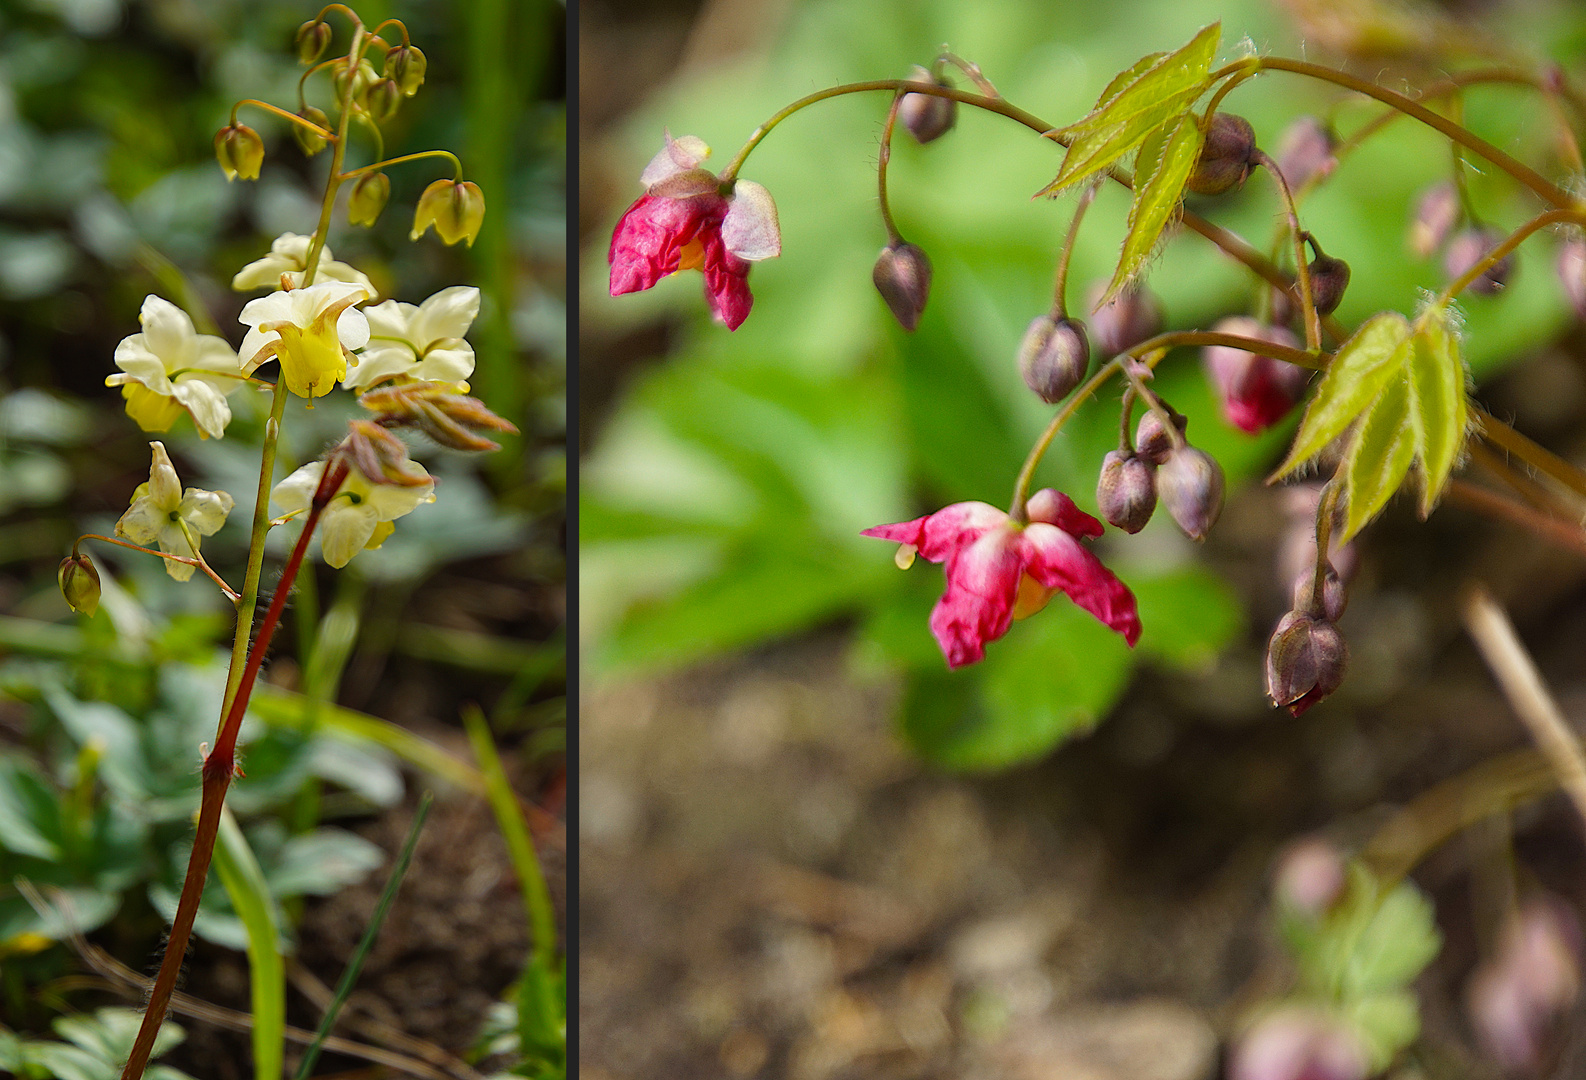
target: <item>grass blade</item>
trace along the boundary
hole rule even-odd
[[[257,1080],[274,1080],[282,1075],[284,1055],[285,1001],[285,972],[274,901],[261,868],[232,812],[227,807],[222,813],[213,864],[237,914],[246,928],[250,980],[254,1074]]]

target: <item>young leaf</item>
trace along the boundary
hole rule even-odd
[[[1287,475],[1320,452],[1370,406],[1393,376],[1401,371],[1408,357],[1411,328],[1408,320],[1396,312],[1384,312],[1370,318],[1339,349],[1320,383],[1289,453],[1274,475],[1273,480]]]
[[[1160,131],[1169,132],[1159,143],[1155,132],[1142,147],[1135,174],[1134,195],[1128,219],[1129,230],[1116,271],[1103,301],[1110,299],[1133,277],[1148,257],[1177,211],[1185,184],[1196,165],[1205,136],[1193,114],[1184,114],[1175,125],[1165,125]]]
[[[278,1077],[282,1074],[284,1055],[285,985],[283,950],[273,897],[254,853],[229,807],[223,810],[218,841],[213,852],[215,869],[247,931],[254,1073],[258,1077]]]
[[[1345,472],[1347,509],[1345,526],[1337,542],[1342,544],[1352,537],[1381,510],[1401,484],[1417,451],[1415,432],[1410,422],[1408,377],[1403,371],[1397,371],[1364,417],[1346,452],[1344,468]]]
[[[1464,366],[1459,352],[1459,341],[1444,307],[1426,311],[1418,320],[1409,358],[1411,419],[1417,430],[1418,450],[1424,473],[1418,512],[1423,519],[1428,516],[1440,496],[1462,448],[1468,421]]]
[[[1142,143],[1152,132],[1187,110],[1210,85],[1209,72],[1220,38],[1220,22],[1203,28],[1186,46],[1143,69],[1144,59],[1112,81],[1094,112],[1073,125],[1048,133],[1052,137],[1070,139],[1068,152],[1056,178],[1037,194],[1052,194],[1103,171]]]

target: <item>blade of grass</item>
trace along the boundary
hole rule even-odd
[[[549,892],[517,798],[507,780],[486,719],[477,705],[468,705],[462,712],[467,734],[485,780],[488,799],[508,849],[509,858],[518,877],[531,937],[531,959],[525,970],[519,1004],[519,1032],[521,1049],[565,1054],[565,1000],[557,1001],[556,950],[557,932]]]
[[[309,1077],[338,1014],[347,999],[393,901],[409,865],[433,797],[431,793],[425,791],[415,813],[414,820],[391,874],[381,894],[369,925],[348,963],[329,1006],[326,1010],[313,1042],[309,1045],[296,1075],[297,1080],[305,1080]]]
[[[273,900],[261,868],[229,807],[222,811],[213,865],[248,935],[247,951],[250,977],[254,1074],[257,1080],[274,1080],[282,1074],[284,1055],[285,998],[285,976],[280,937]]]

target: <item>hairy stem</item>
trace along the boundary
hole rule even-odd
[[[887,173],[891,155],[893,135],[898,114],[905,95],[900,92],[894,96],[883,126],[878,153],[877,176],[879,207],[888,236],[889,246],[898,244],[902,239],[891,212],[887,184]]]
[[[1545,211],[1518,228],[1503,241],[1488,252],[1462,275],[1447,286],[1438,297],[1434,306],[1445,305],[1482,275],[1510,254],[1528,237],[1537,231],[1550,225],[1566,223],[1579,225],[1586,224],[1586,210],[1566,208]]]
[[[1080,226],[1087,209],[1096,196],[1100,182],[1088,185],[1078,198],[1059,256],[1055,274],[1052,313],[1059,318],[1067,318],[1066,290],[1072,251],[1075,246]]]
[[[1286,179],[1274,160],[1263,151],[1256,150],[1250,160],[1264,167],[1276,185],[1285,208],[1293,243],[1297,283],[1308,349],[1317,350],[1321,348],[1321,328],[1314,301],[1313,289],[1305,253],[1305,235],[1300,225],[1295,199]]]

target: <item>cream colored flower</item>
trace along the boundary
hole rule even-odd
[[[359,550],[378,548],[394,530],[393,520],[409,513],[420,504],[434,502],[434,480],[415,486],[372,483],[353,467],[322,514],[319,525],[322,552],[326,563],[335,568],[344,567]],[[272,502],[286,512],[308,510],[323,473],[324,461],[315,461],[300,468],[276,485],[271,494]],[[422,468],[413,462],[411,468],[422,472]]]
[[[288,389],[301,397],[325,396],[346,374],[351,351],[363,347],[369,340],[369,324],[363,313],[352,306],[367,299],[367,291],[360,285],[336,282],[276,293],[250,301],[241,312],[240,321],[250,328],[242,343],[243,371],[249,374],[268,359],[277,358]]]
[[[417,306],[392,300],[364,309],[370,328],[369,345],[357,356],[344,381],[344,386],[359,392],[394,376],[405,376],[417,381],[443,382],[457,385],[460,392],[467,392],[467,380],[476,366],[473,348],[464,338],[480,309],[480,290],[471,286],[454,286],[438,292]]]
[[[150,442],[153,456],[149,480],[134,491],[130,507],[116,524],[116,534],[144,547],[156,543],[163,552],[196,559],[201,536],[213,535],[222,527],[235,502],[229,494],[193,488],[183,489],[166,450],[161,442]],[[195,566],[164,559],[168,575],[180,581],[191,579]]]
[[[144,332],[124,338],[115,349],[114,360],[121,371],[106,378],[106,386],[121,386],[128,414],[146,431],[167,432],[184,410],[191,415],[202,438],[221,437],[232,416],[225,397],[243,382],[238,356],[221,337],[197,334],[189,316],[174,304],[151,294],[144,301],[139,318]]]
[[[235,291],[246,291],[262,288],[280,289],[280,275],[288,273],[294,287],[301,286],[312,237],[286,232],[273,241],[269,255],[248,264],[233,277],[232,286]],[[372,300],[379,295],[367,276],[346,263],[334,260],[328,245],[321,249],[315,283],[342,282],[363,286]]]

